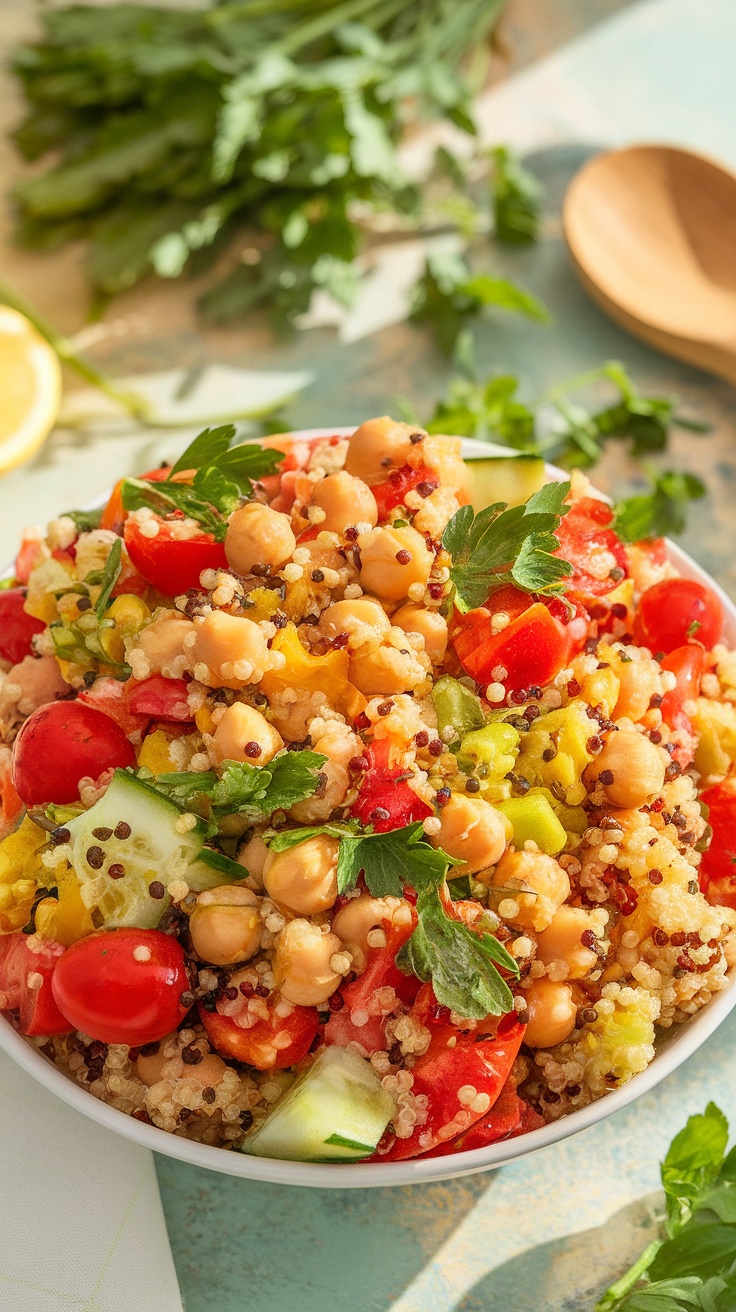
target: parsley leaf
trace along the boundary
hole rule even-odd
[[[150,784],[184,809],[203,810],[207,818],[220,819],[238,813],[253,823],[282,809],[286,809],[313,795],[319,785],[318,772],[327,758],[317,752],[282,752],[266,766],[261,767],[239,762],[225,761],[219,777],[214,771],[165,773],[151,778]]]
[[[219,464],[220,459],[229,448],[236,431],[233,424],[219,426],[214,429],[207,428],[197,435],[185,449],[172,467],[169,478],[181,471],[201,469],[209,465]]]
[[[552,554],[560,547],[554,534],[566,512],[565,499],[570,489],[570,483],[545,485],[522,505],[510,508],[503,502],[488,507],[475,516],[470,506],[461,507],[451,519],[443,535],[442,543],[452,556],[451,579],[455,587],[455,599],[459,609],[467,611],[483,605],[491,592],[511,582],[524,591],[552,595],[563,590],[562,580],[572,572],[570,565]]]
[[[706,494],[706,486],[700,478],[692,474],[674,470],[666,470],[653,475],[650,493],[634,495],[616,503],[614,529],[626,542],[636,542],[646,539],[681,533],[686,527],[686,506],[688,501],[700,499]]]
[[[73,510],[64,512],[62,517],[69,518],[73,521],[79,532],[89,532],[99,527],[102,515],[102,508],[88,510]]]
[[[537,240],[539,235],[540,213],[544,190],[533,174],[523,167],[515,153],[507,146],[499,146],[492,150],[491,155],[494,167],[492,182],[492,193],[496,239],[508,244],[523,244]]]
[[[432,331],[438,344],[445,353],[451,354],[462,330],[469,321],[478,317],[484,309],[496,308],[520,314],[543,323],[550,323],[550,313],[538,298],[506,279],[493,277],[486,274],[473,275],[461,255],[450,252],[436,252],[427,256],[424,272],[414,290],[412,317],[415,321],[426,324]]]
[[[338,890],[342,894],[354,888],[362,869],[368,890],[374,897],[403,896],[404,885],[419,889],[425,882],[442,883],[450,860],[446,854],[427,843],[421,821],[408,826],[385,833],[345,837],[341,840],[337,868]]]
[[[227,528],[225,521],[215,508],[195,492],[192,485],[172,482],[151,482],[135,478],[125,478],[122,483],[121,494],[124,508],[129,511],[147,507],[163,518],[177,510],[198,522],[204,531],[212,533],[217,541],[224,540]]]

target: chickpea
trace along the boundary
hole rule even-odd
[[[229,564],[238,574],[247,575],[255,564],[268,565],[275,569],[280,568],[292,555],[296,546],[296,539],[288,516],[258,502],[250,502],[234,511],[230,517],[224,543],[225,553]]]
[[[319,627],[324,636],[331,639],[342,633],[347,633],[352,640],[350,645],[356,647],[369,642],[379,642],[390,633],[391,624],[381,603],[375,598],[365,596],[359,599],[338,601],[326,608],[321,615]]]
[[[341,470],[324,478],[315,488],[311,504],[320,508],[325,512],[325,519],[319,522],[319,529],[341,534],[349,526],[361,523],[377,524],[378,512],[375,497],[365,482],[344,470]]]
[[[262,883],[263,873],[266,859],[269,854],[269,849],[259,834],[254,834],[239,850],[236,858],[238,863],[246,868],[251,877]]]
[[[565,983],[552,981],[546,978],[534,979],[530,986],[524,991],[529,1017],[523,1040],[528,1046],[535,1048],[549,1048],[565,1041],[575,1028],[576,1010],[571,987]]]
[[[279,853],[269,853],[264,866],[264,883],[269,896],[277,902],[300,915],[309,916],[328,909],[334,905],[338,893],[336,871],[339,840],[323,835],[317,835]]]
[[[189,927],[195,954],[202,960],[215,965],[221,966],[250,959],[259,950],[262,930],[257,897],[252,890],[241,884],[233,884],[206,890],[200,893],[189,920]]]
[[[333,933],[322,933],[319,928],[306,919],[295,919],[288,923],[278,937],[273,966],[275,981],[284,998],[296,1005],[315,1006],[327,1000],[341,983],[342,976],[331,968],[331,958],[343,948],[340,939]]]
[[[496,866],[491,882],[493,886],[504,890],[501,900],[511,900],[517,904],[518,912],[508,919],[519,928],[541,932],[549,926],[558,910],[570,895],[570,884],[567,874],[554,858],[540,852],[518,851],[507,851]]]
[[[412,449],[411,436],[417,431],[415,427],[392,420],[388,415],[363,422],[350,438],[344,470],[370,485],[385,481],[390,469],[403,467]]]
[[[392,615],[392,623],[407,632],[420,634],[424,638],[425,650],[433,665],[439,665],[444,658],[448,640],[448,630],[446,621],[440,613],[410,603],[403,606]]]
[[[368,946],[367,938],[372,929],[382,928],[384,920],[391,920],[394,912],[402,905],[409,906],[397,897],[376,898],[363,893],[360,897],[349,900],[335,915],[332,922],[332,930],[349,950],[353,958],[353,968],[358,974],[366,970]]]
[[[502,815],[485,800],[454,794],[439,813],[441,827],[438,833],[431,836],[431,843],[464,863],[450,868],[448,872],[449,879],[475,873],[489,866],[495,865],[502,857],[507,844],[507,823]]]
[[[589,914],[584,909],[563,904],[555,914],[549,926],[538,935],[536,958],[547,964],[556,961],[565,961],[568,966],[568,979],[578,979],[585,977],[596,966],[598,959],[596,953],[582,944],[582,935],[592,929],[593,923]]]
[[[634,721],[640,720],[648,710],[651,697],[660,692],[660,668],[656,661],[648,659],[632,659],[628,662],[618,661],[615,668],[620,685],[620,691],[613,713],[613,719],[627,717]]]
[[[358,542],[361,554],[361,565],[360,582],[364,590],[374,593],[382,600],[397,601],[406,597],[411,586],[417,584],[426,587],[434,558],[421,534],[411,527],[396,528],[385,526],[360,535]]]
[[[135,677],[144,678],[150,673],[161,671],[168,677],[180,677],[186,665],[186,650],[185,639],[195,633],[195,626],[180,611],[164,610],[159,613],[153,621],[139,632],[135,640],[128,648],[129,658],[133,652],[132,661]],[[140,660],[145,664],[139,669]]]
[[[180,1058],[171,1073],[177,1078],[185,1077],[194,1080],[203,1087],[216,1087],[221,1081],[227,1069],[225,1062],[214,1053],[208,1053],[203,1056],[201,1061],[193,1065],[185,1065]],[[150,1087],[164,1078],[164,1065],[176,1060],[172,1058],[164,1058],[163,1052],[171,1035],[159,1043],[157,1052],[147,1055],[139,1054],[136,1063],[136,1071],[141,1081]]]
[[[227,709],[217,725],[214,735],[214,749],[219,761],[230,760],[265,766],[284,746],[283,740],[278,732],[259,711],[243,703],[236,702]]]
[[[377,695],[388,696],[415,690],[425,683],[429,672],[429,662],[424,653],[420,654],[407,647],[397,647],[392,642],[376,646],[363,646],[352,655],[349,665],[349,679],[358,690],[368,697]]]
[[[635,730],[616,730],[609,733],[602,751],[585,772],[585,780],[589,787],[601,782],[608,803],[615,807],[626,809],[638,808],[651,800],[659,794],[664,784],[665,772],[664,752]]]
[[[344,801],[352,782],[349,769],[349,762],[363,753],[363,742],[340,720],[325,721],[324,729],[313,738],[313,751],[327,758],[320,770],[320,786],[312,796],[294,805],[291,809],[292,818],[304,825],[326,821]]]
[[[196,667],[200,662],[208,668],[210,676],[199,680],[209,686],[230,688],[236,690],[247,684],[259,682],[263,674],[274,665],[263,634],[256,622],[220,611],[213,611],[195,627],[196,639],[193,650],[193,665],[195,677],[199,677]]]

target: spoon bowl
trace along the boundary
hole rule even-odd
[[[663,352],[736,383],[736,176],[706,157],[670,146],[642,145],[600,154],[583,167],[573,180],[566,195],[563,212],[564,232],[573,261],[586,290],[607,314],[628,331]]]

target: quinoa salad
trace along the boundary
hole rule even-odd
[[[540,459],[516,455],[462,460],[461,441],[383,417],[366,421],[350,437],[285,435],[235,446],[232,426],[202,432],[174,464],[119,481],[102,509],[71,511],[26,535],[0,597],[0,1005],[7,1021],[65,1074],[114,1108],[165,1131],[226,1149],[293,1160],[383,1162],[476,1149],[543,1126],[623,1085],[653,1061],[657,1039],[726,988],[736,949],[736,654],[723,645],[724,609],[714,590],[677,575],[662,540],[624,543],[610,508],[578,472],[566,483],[549,482]]]

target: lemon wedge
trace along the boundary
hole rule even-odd
[[[10,307],[0,305],[0,473],[5,473],[32,457],[44,443],[57,417],[61,399],[61,366],[53,349],[24,316]]]

